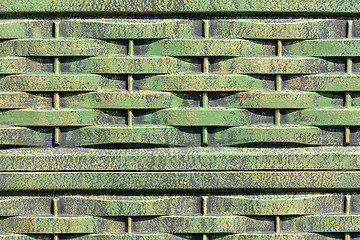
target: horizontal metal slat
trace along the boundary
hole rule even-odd
[[[110,115],[98,110],[82,109],[68,109],[64,108],[62,109],[29,109],[11,110],[3,112],[0,112],[0,124],[4,125],[21,126],[87,126],[107,123],[114,124],[115,122],[120,123],[125,123],[125,119],[123,117],[114,115]]]
[[[53,64],[45,61],[43,62],[40,60],[31,59],[23,57],[0,57],[0,74],[14,74],[36,72],[48,72],[48,73],[52,72],[53,68]]]
[[[238,127],[233,127],[222,130],[219,130],[214,133],[213,137],[210,137],[209,144],[212,146],[242,146],[252,144],[280,144],[284,145],[291,144],[295,144],[313,146],[320,145],[343,145],[343,140],[344,132],[335,129],[329,130],[325,130],[315,127],[310,126],[288,125],[283,124],[279,126],[269,125],[261,125]]]
[[[323,94],[321,95],[313,92],[295,91],[250,91],[246,92],[233,93],[228,95],[222,95],[218,94],[210,95],[209,93],[209,106],[212,107],[244,108],[251,109],[301,109],[325,107],[338,107],[343,106],[343,100],[339,98],[338,102],[333,95],[329,94],[325,95]]]
[[[60,24],[60,35],[64,37],[82,38],[86,37],[90,38],[107,39],[153,39],[176,38],[192,38],[196,27],[196,21],[182,20],[177,19],[155,20],[148,19],[144,20],[137,19],[133,20],[128,19],[122,20],[114,20],[114,21],[107,19],[105,20],[101,19],[87,20],[83,19],[81,20],[62,20]]]
[[[344,2],[337,0],[329,0],[326,5],[322,0],[315,0],[310,3],[298,0],[290,0],[286,2],[280,0],[268,1],[253,0],[250,5],[247,0],[238,0],[226,2],[222,0],[216,0],[207,4],[198,4],[198,2],[173,0],[164,5],[162,0],[157,0],[150,4],[145,0],[135,2],[126,0],[113,0],[106,2],[93,4],[83,0],[77,0],[75,3],[69,0],[63,1],[59,5],[45,0],[39,0],[36,5],[30,3],[12,0],[6,0],[0,4],[1,13],[15,13],[19,12],[38,13],[52,13],[57,12],[76,13],[81,12],[90,14],[94,12],[105,14],[110,12],[125,13],[160,13],[164,14],[171,13],[207,13],[212,14],[217,13],[221,14],[236,13],[282,13],[286,14],[293,13],[328,13],[339,16],[346,16],[360,12],[360,4],[354,0]]]
[[[52,37],[52,22],[47,20],[33,19],[17,19],[5,20],[1,19],[0,22],[0,39],[4,39],[27,38],[35,38],[48,37]]]
[[[343,213],[344,197],[340,195],[332,194],[288,194],[286,195],[268,195],[260,196],[262,195],[236,196],[210,196],[208,201],[209,203],[209,214],[234,215],[266,215],[270,216],[277,215],[283,216],[290,215],[304,215],[324,213]]]
[[[283,84],[283,88],[289,90],[316,91],[327,92],[325,91],[336,92],[347,92],[345,91],[354,92],[360,92],[360,85],[358,84],[360,77],[360,75],[356,74],[317,74],[315,75],[308,75],[291,77],[287,79],[284,79]]]
[[[288,113],[283,116],[284,122],[291,124],[307,125],[318,126],[360,126],[360,108],[332,108],[328,109],[324,108],[325,109],[308,109],[291,112]]]
[[[150,124],[154,124],[176,126],[241,126],[247,125],[256,124],[272,123],[273,119],[273,115],[263,115],[254,113],[244,109],[216,108],[173,108],[171,109],[166,109],[160,110],[154,113],[151,113],[144,115],[143,120],[146,123]]]
[[[77,171],[164,171],[208,171],[212,170],[217,171],[248,170],[305,170],[356,170],[360,169],[359,161],[360,157],[359,147],[318,147],[296,148],[257,148],[251,147],[243,148],[221,147],[195,148],[166,148],[167,154],[163,154],[163,149],[105,149],[83,148],[46,148],[24,149],[14,149],[2,150],[2,155],[0,163],[0,171],[68,171],[72,170]],[[141,161],[137,160],[141,157]]]
[[[75,233],[79,234],[90,233],[98,233],[104,231],[114,232],[115,231],[124,231],[124,222],[101,218],[89,216],[19,216],[15,217],[11,217],[3,219],[0,219],[0,231],[4,233],[14,233],[37,234],[68,234]]]
[[[200,207],[200,198],[189,196],[152,196],[144,197],[146,196],[106,197],[101,197],[71,196],[60,198],[60,209],[61,213],[66,214],[91,215],[96,216],[154,216],[180,214],[190,214],[199,213]]]
[[[332,215],[328,215],[320,215],[306,216],[290,219],[282,222],[283,229],[289,231],[308,232],[327,233],[331,233],[338,232],[336,233],[345,232],[349,233],[352,232],[359,232],[360,228],[360,215],[344,214]]]
[[[152,146],[164,147],[197,146],[201,146],[201,137],[198,131],[182,131],[173,127],[163,126],[153,126],[149,125],[141,126],[114,126],[92,126],[62,133],[60,144],[63,146],[91,146],[95,147],[98,145],[107,145],[112,146],[116,145],[121,146],[135,146],[136,144],[140,144]]]
[[[165,39],[167,40],[161,40],[150,44],[146,46],[147,50],[145,53],[148,55],[156,55],[181,57],[192,56],[212,57],[216,56],[218,57],[247,56],[254,56],[258,55],[265,56],[275,56],[275,45],[271,43],[266,44],[264,43],[246,40],[217,39],[177,39],[171,40]]]
[[[90,234],[84,235],[80,237],[73,237],[73,239],[84,240],[107,240],[111,239],[122,240],[183,240],[183,238],[175,235],[162,233],[150,233],[152,234],[146,233],[109,233],[107,234]]]
[[[60,106],[67,108],[85,108],[90,109],[94,108],[103,109],[161,109],[165,108],[178,107],[182,105],[183,99],[171,93],[160,92],[140,91],[103,91],[99,92],[94,92],[75,95],[66,96],[60,99]]]
[[[18,146],[27,147],[52,147],[52,138],[53,133],[50,131],[46,131],[38,129],[34,129],[23,127],[4,126],[0,126],[0,146],[20,147]]]
[[[137,222],[134,227],[135,231],[144,232],[153,232],[178,233],[235,233],[259,231],[271,231],[274,227],[274,223],[271,221],[265,221],[257,220],[242,216],[164,216],[145,221]]]
[[[28,215],[51,215],[51,205],[52,201],[50,197],[39,197],[33,196],[29,197],[21,196],[12,196],[8,197],[4,197],[0,198],[0,216],[3,217],[15,216]],[[0,237],[1,239],[1,234]]]
[[[33,108],[42,108],[51,107],[52,105],[52,99],[48,96],[44,96],[32,94],[30,94],[23,92],[6,92],[0,91],[0,109],[12,109]]]
[[[320,234],[310,233],[258,233],[247,233],[243,234],[233,234],[225,236],[219,238],[219,240],[330,240],[334,238],[326,236]]]
[[[46,191],[79,190],[113,190],[132,191],[136,190],[149,191],[155,191],[160,189],[163,191],[175,191],[185,190],[189,191],[220,190],[295,190],[303,189],[314,190],[334,189],[344,191],[350,191],[360,189],[360,173],[356,171],[290,171],[286,171],[234,171],[220,172],[214,171],[192,172],[30,172],[26,173],[16,172],[4,172],[0,174],[0,191]]]
[[[314,74],[340,71],[341,69],[340,65],[332,62],[317,58],[285,57],[240,57],[221,61],[217,62],[212,65],[212,72],[216,73],[249,74]]]
[[[291,39],[307,39],[330,38],[334,38],[345,37],[346,27],[346,21],[329,19],[280,19],[282,20],[274,19],[268,20],[254,19],[222,19],[212,21],[211,35],[215,37],[228,38],[262,39],[286,40]]]
[[[127,55],[127,46],[94,39],[79,39],[52,38],[48,39],[19,39],[4,41],[0,42],[0,55],[13,56],[29,56],[54,57],[87,56],[110,55]]]
[[[70,71],[75,72],[89,73],[110,74],[161,74],[181,72],[185,72],[189,71],[192,67],[190,63],[175,58],[167,57],[123,57],[106,56],[102,57],[93,57],[80,60],[69,63],[69,67]]]
[[[145,78],[134,82],[134,86],[140,89],[157,91],[188,92],[198,91],[199,92],[234,92],[239,91],[262,90],[274,90],[274,83],[268,80],[264,80],[259,77],[246,75],[226,74],[170,74],[168,75],[157,75]]]
[[[81,92],[106,90],[125,89],[125,83],[120,80],[108,78],[100,75],[92,74],[56,74],[50,73],[48,74],[22,74],[10,75],[4,76],[0,78],[0,89],[4,91],[15,91],[38,92]]]
[[[291,42],[284,44],[283,49],[283,54],[286,55],[301,56],[324,57],[360,57],[360,39],[322,39],[320,40],[309,40],[298,42],[293,43]]]

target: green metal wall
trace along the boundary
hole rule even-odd
[[[0,7],[0,240],[57,240],[61,239],[88,240],[183,240],[187,239],[250,240],[319,240],[360,239],[360,52],[360,1],[240,0],[164,0],[160,1],[110,0],[103,1],[71,0],[2,0]]]

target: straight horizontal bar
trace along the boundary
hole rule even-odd
[[[219,0],[211,1],[207,0],[200,3],[189,0],[175,0],[167,1],[165,5],[162,0],[155,0],[150,4],[145,0],[138,1],[124,0],[113,0],[104,2],[81,0],[74,2],[71,0],[38,0],[35,5],[31,2],[26,2],[19,0],[5,0],[0,3],[1,13],[8,13],[31,12],[42,13],[67,12],[71,13],[78,12],[93,12],[144,13],[187,13],[191,12],[196,13],[246,13],[250,12],[255,13],[277,13],[281,12],[290,13],[337,13],[338,15],[351,14],[355,14],[360,12],[360,3],[355,0],[344,1],[336,0],[328,0],[325,5],[323,0],[315,0],[310,3],[306,1],[296,0],[290,0],[286,1],[280,0],[269,1],[253,0],[231,0],[227,1]]]
[[[127,190],[131,191],[154,190],[260,190],[264,189],[269,190],[281,189],[292,190],[306,189],[311,190],[360,190],[360,173],[356,171],[262,171],[258,172],[240,171],[214,172],[204,171],[206,172],[29,172],[25,173],[21,172],[4,172],[0,174],[0,191],[20,191],[79,190]]]
[[[360,170],[360,154],[359,147],[318,147],[296,148],[238,148],[224,147],[212,148],[214,147],[202,148],[167,148],[164,155],[164,148],[154,149],[102,149],[80,148],[49,148],[27,149],[14,149],[2,150],[0,154],[0,171],[106,171],[208,171],[212,170],[217,171],[258,170]]]

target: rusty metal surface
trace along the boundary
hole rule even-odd
[[[166,1],[130,1],[122,0],[96,1],[2,0],[0,7],[0,240],[62,239],[129,240],[175,239],[264,240],[327,240],[360,238],[360,150],[360,60],[360,4],[356,1],[297,1],[257,1],[253,0],[203,1],[178,0]]]

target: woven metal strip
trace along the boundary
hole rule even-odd
[[[167,1],[87,0],[64,1],[52,0],[2,0],[0,7],[0,240],[66,240],[186,240],[331,240],[360,238],[360,39],[360,4],[356,1],[298,1],[215,0],[209,1],[171,0]]]

